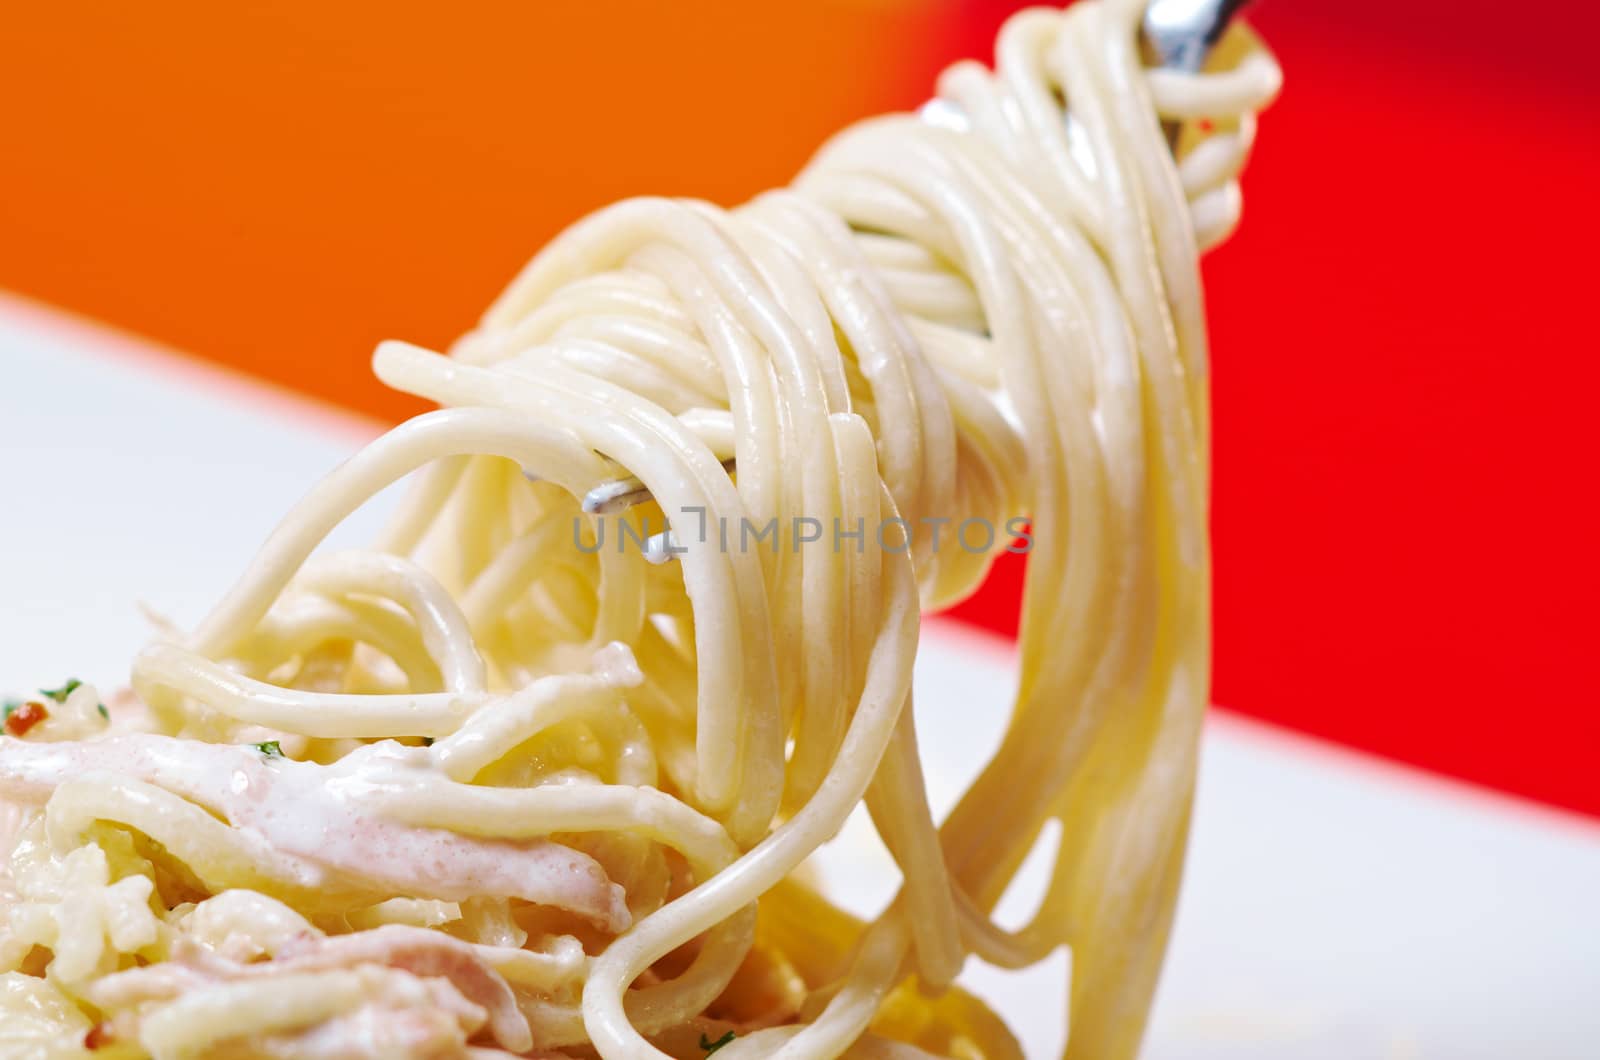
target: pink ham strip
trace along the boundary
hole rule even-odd
[[[452,1035],[442,1034],[434,1012],[423,1012],[373,1004],[296,1034],[276,1034],[251,1040],[251,1060],[397,1060],[402,1057],[432,1060],[456,1060],[473,1055]]]
[[[41,806],[63,780],[91,772],[106,772],[154,784],[218,814],[235,827],[255,831],[277,852],[336,877],[327,884],[349,887],[375,901],[401,894],[455,902],[480,895],[501,895],[567,910],[614,934],[626,929],[631,922],[622,889],[609,881],[599,863],[583,853],[549,840],[504,840],[466,836],[445,830],[407,825],[382,816],[363,805],[365,795],[412,789],[423,795],[437,780],[423,751],[387,741],[361,748],[330,767],[264,755],[253,747],[202,743],[137,733],[83,742],[36,743],[0,737],[0,800]]]
[[[399,925],[390,925],[352,935],[305,939],[287,947],[276,960],[295,970],[321,970],[371,962],[401,969],[423,978],[443,978],[448,979],[467,1000],[483,1008],[489,1015],[490,1027],[498,1041],[517,1052],[532,1047],[531,1033],[509,985],[467,943],[435,931]]]
[[[519,1053],[533,1047],[532,1033],[509,984],[478,955],[470,944],[436,931],[399,925],[390,925],[345,936],[306,935],[288,944],[270,961],[242,964],[220,957],[190,942],[175,947],[172,961],[113,974],[90,986],[91,1001],[104,1008],[123,1008],[147,1002],[165,1000],[218,981],[236,981],[284,974],[345,969],[369,963],[405,971],[422,979],[446,979],[464,1000],[486,1012],[493,1037],[504,1047]]]

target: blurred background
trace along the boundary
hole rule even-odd
[[[1550,0],[1516,9],[1465,0],[1261,0],[1252,17],[1286,66],[1286,92],[1264,119],[1240,234],[1206,261],[1215,360],[1216,701],[1231,710],[1578,813],[1600,816],[1600,696],[1592,675],[1600,574],[1594,406],[1600,377],[1593,323],[1599,85],[1588,50],[1600,34],[1600,9],[1579,0]],[[368,0],[117,4],[17,0],[0,7],[0,286],[388,421],[418,409],[370,379],[369,352],[385,336],[441,347],[466,327],[532,252],[570,220],[626,194],[694,195],[730,205],[786,180],[826,136],[861,115],[917,106],[946,62],[988,55],[1008,0],[813,0],[807,3],[461,0],[446,6]],[[1003,633],[1013,631],[1020,567],[1004,566],[959,616]]]

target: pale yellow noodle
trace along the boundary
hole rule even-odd
[[[539,254],[449,355],[388,341],[373,358],[381,380],[444,406],[398,427],[331,473],[282,521],[238,582],[191,634],[162,637],[135,660],[132,685],[150,711],[96,716],[94,691],[76,693],[28,740],[0,737],[10,867],[0,872],[0,1043],[79,1056],[89,1026],[116,1056],[211,1057],[322,1048],[344,1055],[476,1056],[588,1050],[609,1060],[694,1057],[732,1031],[718,1058],[1020,1057],[1014,1037],[955,981],[968,955],[1014,970],[1071,947],[1070,1060],[1127,1060],[1138,1051],[1178,888],[1209,678],[1208,358],[1197,257],[1238,223],[1239,177],[1280,74],[1248,29],[1231,29],[1200,74],[1146,68],[1136,0],[1083,0],[1067,11],[1025,11],[1001,32],[995,70],[957,63],[923,113],[868,120],[835,137],[792,184],[730,211],[689,200],[631,199],[580,221]],[[910,689],[920,610],[967,596],[1024,527],[1031,545],[1019,638],[1020,682],[1000,748],[942,823],[929,808]],[[904,878],[887,910],[865,925],[828,904],[804,864],[863,802]],[[1046,894],[1029,923],[1007,931],[990,915],[1045,832],[1060,833]],[[416,481],[373,550],[321,554],[331,529],[405,476]],[[124,770],[93,746],[118,735],[132,752]],[[390,841],[433,861],[398,865]],[[634,488],[632,508],[600,502]]]

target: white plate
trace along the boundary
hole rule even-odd
[[[1221,714],[1209,724],[1191,853],[1176,932],[1146,1053],[1153,1060],[1576,1058],[1600,1056],[1600,829],[1594,822],[1504,799]],[[273,523],[311,483],[379,427],[31,304],[0,296],[0,689],[16,690],[70,676],[116,685],[146,633],[137,600],[183,623],[195,621],[242,569]],[[919,726],[936,810],[945,810],[997,738],[1012,679],[1009,645],[951,622],[927,622],[918,667]],[[1034,1057],[1058,1055],[1063,1029],[1065,956],[1017,977],[970,966],[963,979],[1005,1015]],[[864,821],[856,820],[825,857],[825,870],[842,900],[862,914],[876,910],[895,884],[891,867]],[[1041,886],[1042,864],[1032,864],[1001,910],[1018,921]],[[339,531],[338,542],[359,544],[381,521],[382,498]]]

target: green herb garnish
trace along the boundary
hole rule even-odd
[[[81,686],[82,682],[75,678],[71,678],[59,689],[41,689],[41,694],[48,697],[58,703],[64,703],[70,694]]]
[[[97,703],[97,710],[104,719],[109,720],[109,712],[104,703]]]
[[[736,1037],[736,1033],[730,1030],[714,1042],[708,1040],[704,1033],[700,1034],[699,1045],[709,1055],[732,1042]]]
[[[250,745],[267,757],[284,757],[279,741],[273,740]]]

